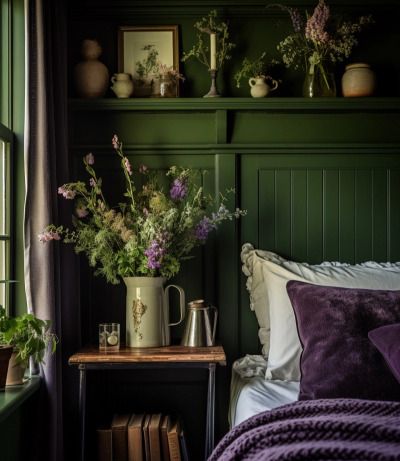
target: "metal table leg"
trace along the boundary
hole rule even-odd
[[[208,385],[207,406],[206,434],[205,451],[205,460],[209,457],[214,447],[214,430],[215,408],[215,377],[216,363],[210,363],[208,367],[209,371]]]
[[[80,457],[81,461],[85,461],[85,434],[86,412],[86,370],[85,365],[81,364],[79,366],[80,375],[79,388],[79,408],[80,422],[81,450]]]

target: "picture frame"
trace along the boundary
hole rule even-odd
[[[156,26],[120,26],[118,33],[118,68],[120,73],[127,73],[131,75],[134,83],[133,97],[142,97],[151,96],[155,97],[160,95],[159,83],[156,77],[152,72],[155,62],[160,62],[168,67],[172,67],[179,73],[179,58],[178,25],[158,25]],[[176,88],[176,96],[179,96],[179,86],[177,83]]]

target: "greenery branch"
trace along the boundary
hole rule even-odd
[[[217,68],[221,69],[226,61],[231,59],[231,53],[236,45],[228,40],[230,39],[228,25],[225,21],[220,22],[216,19],[218,15],[216,10],[211,10],[207,16],[194,24],[194,26],[197,30],[197,41],[189,51],[183,53],[182,62],[184,62],[191,58],[195,58],[209,69],[210,69],[210,63],[209,58],[210,48],[204,41],[204,36],[208,36],[212,34],[216,34],[218,46],[217,47],[216,54]]]

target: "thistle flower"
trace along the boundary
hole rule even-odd
[[[89,212],[86,207],[82,205],[82,206],[77,207],[75,211],[76,211],[77,216],[80,218],[86,218],[84,217],[88,216]]]

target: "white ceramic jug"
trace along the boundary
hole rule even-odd
[[[129,98],[133,92],[134,86],[133,82],[129,73],[117,73],[112,76],[111,81],[113,84],[110,89],[115,93],[118,98]]]
[[[254,77],[249,79],[249,84],[251,88],[250,91],[252,97],[256,98],[265,97],[271,92],[277,89],[278,85],[278,82],[269,76],[265,77]],[[272,83],[272,88],[266,83],[265,79],[270,79]]]

